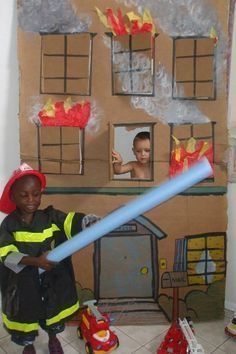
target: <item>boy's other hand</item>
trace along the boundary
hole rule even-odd
[[[115,164],[113,163],[122,164],[123,162],[123,160],[121,156],[117,151],[113,150],[112,151],[112,163]]]
[[[49,271],[53,269],[57,264],[56,262],[53,262],[47,259],[47,256],[48,252],[45,253],[41,255],[42,256],[37,257],[38,263],[38,267],[47,271]]]
[[[101,220],[101,217],[98,216],[94,214],[88,214],[84,216],[82,222],[82,229],[84,229],[92,225],[93,224],[94,224],[100,220]]]

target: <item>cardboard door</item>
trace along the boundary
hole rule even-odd
[[[101,240],[100,255],[100,280],[99,285],[100,289],[99,294],[99,298],[142,297],[153,297],[153,278],[151,242],[151,235],[133,236],[128,236],[123,233],[122,236],[103,237]]]

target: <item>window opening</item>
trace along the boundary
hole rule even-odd
[[[153,166],[154,156],[153,158],[154,144],[153,129],[155,123],[138,123],[134,124],[117,124],[113,125],[113,136],[114,136],[111,155],[112,155],[112,162],[111,171],[112,179],[119,180],[137,180],[148,181],[153,180]]]

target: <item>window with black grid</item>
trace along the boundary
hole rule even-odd
[[[225,279],[226,269],[226,237],[225,233],[215,233],[214,232],[205,234],[190,236],[186,237],[186,261],[187,267],[188,281],[189,285],[206,285],[218,281]]]
[[[215,137],[215,126],[216,122],[208,122],[210,123],[198,124],[186,124],[180,125],[170,124],[170,162],[171,160],[171,155],[175,145],[174,137],[178,139],[182,146],[186,147],[190,138],[194,138],[198,142],[203,142],[208,144],[208,147],[212,147],[213,159],[212,163],[214,164],[214,159]],[[210,177],[206,180],[213,183],[214,177]]]
[[[80,95],[87,96],[91,95],[91,83],[92,61],[93,38],[95,34],[91,33],[79,33],[75,34],[49,34],[41,35],[41,70],[40,85],[41,93],[46,94],[59,94]]]
[[[156,36],[151,33],[143,33],[131,35],[114,36],[110,33],[106,33],[111,37],[111,55],[112,77],[112,95],[126,95],[149,96],[154,96],[154,74],[155,70],[154,66],[155,60],[155,40]]]
[[[39,170],[45,174],[76,175],[82,175],[84,172],[83,158],[84,154],[83,144],[84,140],[84,130],[73,127],[37,127],[38,131],[38,162]]]
[[[194,37],[182,38],[177,37],[173,39],[173,64],[172,87],[172,97],[175,99],[208,100],[216,100],[216,89],[215,66],[215,43],[213,38],[203,37],[198,38]]]

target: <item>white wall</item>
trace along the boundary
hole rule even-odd
[[[19,102],[18,75],[17,49],[16,40],[16,0],[0,0],[1,11],[0,12],[0,41],[1,45],[0,66],[0,152],[0,193],[1,193],[7,179],[12,172],[20,163],[19,152],[19,133],[18,110]],[[226,298],[225,304],[228,309],[236,310],[236,288],[235,284],[236,264],[236,184],[229,184],[228,195],[228,215],[229,219],[228,234],[228,249],[227,251],[228,259]],[[236,90],[236,25],[234,31],[231,79],[230,84],[229,109],[229,126],[236,126]],[[0,222],[5,214],[0,214]]]
[[[234,311],[236,311],[236,288],[235,284],[236,270],[236,183],[229,183],[228,188],[228,221],[227,242],[228,240],[227,249],[227,253],[228,263],[227,267],[226,288],[225,307]],[[235,10],[234,27],[233,38],[232,42],[233,44],[231,60],[230,84],[229,87],[229,102],[228,107],[229,111],[228,116],[228,127],[229,129],[233,127],[236,128],[236,62],[236,12]]]
[[[16,41],[17,41],[16,34],[16,0],[0,0],[1,11],[0,12],[0,41],[1,45],[0,64],[0,193],[1,193],[7,179],[12,172],[20,163],[19,152],[19,126],[18,117],[19,103],[18,72],[17,54]],[[0,212],[0,222],[5,215]]]

